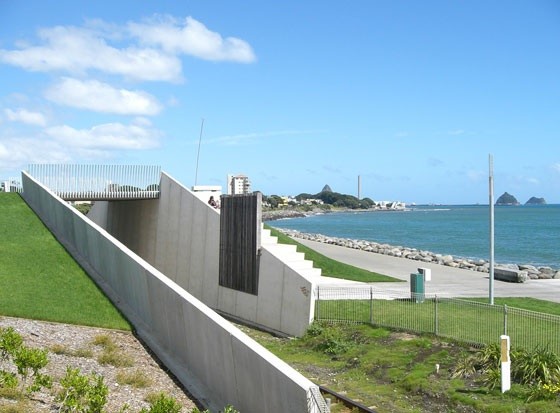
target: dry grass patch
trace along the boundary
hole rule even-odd
[[[115,367],[131,367],[135,364],[133,358],[120,350],[118,346],[110,336],[102,334],[94,337],[92,344],[103,347],[102,353],[97,358],[98,362],[103,365],[111,365]]]
[[[132,371],[119,371],[116,378],[118,383],[121,385],[129,385],[136,388],[144,388],[148,387],[152,384],[152,380],[142,371],[138,369]]]

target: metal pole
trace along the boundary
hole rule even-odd
[[[370,314],[370,321],[369,319],[370,325],[373,325],[373,293],[371,285],[370,288],[370,310],[369,308]]]
[[[319,321],[320,315],[319,306],[320,308],[320,294],[319,285],[317,285],[317,290],[316,307],[315,316],[315,320]]]
[[[437,336],[439,332],[439,328],[438,319],[439,319],[438,314],[438,297],[439,296],[435,295],[434,304],[435,308],[434,309],[434,334]]]
[[[489,237],[490,249],[489,253],[490,257],[489,262],[489,302],[492,306],[494,303],[494,199],[493,168],[493,159],[492,155],[489,155],[489,209],[490,213],[489,222]]]
[[[198,170],[199,160],[200,150],[202,135],[204,122],[204,118],[202,118],[201,123],[200,133],[199,140],[197,156],[196,167],[195,176],[195,180],[194,184],[196,187],[197,183]]]

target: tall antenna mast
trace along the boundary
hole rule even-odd
[[[195,177],[195,181],[194,185],[196,186],[197,184],[198,168],[199,164],[199,160],[201,143],[203,129],[204,123],[204,118],[202,118],[201,123],[200,133],[199,140],[198,149],[196,166]]]
[[[358,175],[358,195],[357,197],[359,201],[361,198],[361,177],[362,176]]]

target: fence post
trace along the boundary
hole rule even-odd
[[[439,328],[438,323],[438,297],[439,296],[435,295],[434,304],[435,307],[434,312],[434,333],[437,337]]]
[[[507,305],[504,304],[504,335],[508,335],[507,331],[508,329],[508,312]]]
[[[373,293],[371,285],[370,288],[370,315],[369,319],[370,325],[373,325]]]
[[[318,322],[320,318],[320,313],[319,309],[320,305],[320,289],[319,285],[317,285],[317,289],[316,308],[316,312],[315,310],[316,316],[315,318]]]

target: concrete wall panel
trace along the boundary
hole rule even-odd
[[[262,270],[260,276],[258,301],[257,306],[257,324],[265,326],[281,326],[281,313],[283,294],[284,283],[283,281],[285,264],[273,256],[268,250],[263,248],[261,253],[260,266]]]
[[[189,263],[192,259],[192,250],[191,246],[192,238],[190,235],[192,231],[193,223],[192,218],[193,200],[187,191],[181,191],[180,198],[180,204],[178,224],[178,228],[180,228],[177,247],[177,267],[176,282],[188,291],[189,289]]]
[[[289,329],[294,329],[298,331],[305,331],[311,322],[313,313],[312,300],[313,295],[312,290],[313,284],[301,277],[298,272],[289,267],[285,267],[283,280],[284,284],[283,289],[283,298],[281,310],[281,321],[280,332]]]
[[[237,292],[234,290],[229,288],[218,286],[218,294],[220,306],[220,311],[227,314],[235,314],[236,304],[236,298]]]
[[[246,320],[250,322],[254,322],[257,318],[258,306],[257,304],[258,300],[258,296],[242,292],[236,292],[235,297],[235,312],[231,313],[242,320]]]

